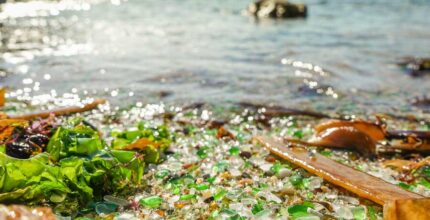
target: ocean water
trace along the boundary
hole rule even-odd
[[[89,96],[108,97],[113,103],[124,105],[136,102],[152,103],[159,102],[180,104],[202,101],[218,104],[243,101],[278,104],[291,107],[327,110],[344,109],[348,110],[417,112],[421,110],[410,105],[411,99],[429,94],[430,76],[412,77],[396,63],[405,56],[430,57],[430,2],[425,0],[303,0],[308,6],[309,16],[305,19],[277,20],[263,19],[257,20],[243,12],[251,0],[110,0],[62,0],[56,1],[34,1],[3,4],[0,14],[0,67],[1,85],[8,87],[11,97],[55,97]]]

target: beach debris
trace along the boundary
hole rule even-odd
[[[344,149],[352,149],[357,151],[367,157],[373,157],[378,153],[377,149],[386,152],[400,151],[411,152],[430,152],[430,132],[426,131],[400,130],[386,130],[386,124],[380,119],[374,122],[357,119],[358,120],[337,120],[333,119],[319,124],[314,127],[315,133],[308,141],[292,138],[285,138],[285,140],[296,144],[300,144],[306,146],[311,146]],[[383,140],[387,143],[382,144]],[[380,145],[380,149],[376,147]]]
[[[303,18],[307,16],[307,6],[303,4],[298,4],[292,3],[286,0],[259,0],[252,3],[248,7],[247,11],[251,14],[258,18],[299,18],[299,17]]]
[[[394,149],[411,152],[430,152],[430,131],[423,131],[401,130],[394,130],[392,131],[387,131],[387,139],[390,140],[390,145],[389,147]]]
[[[318,176],[335,185],[343,188],[359,196],[370,200],[383,206],[384,208],[384,219],[396,220],[405,219],[413,219],[422,220],[430,218],[430,214],[428,210],[430,207],[430,199],[406,190],[398,186],[389,183],[383,180],[342,164],[337,162],[317,153],[311,153],[304,148],[298,147],[291,143],[287,145],[282,142],[269,137],[258,136],[253,138],[262,144],[272,153],[304,169],[313,174]]]

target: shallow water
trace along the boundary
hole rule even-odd
[[[372,1],[368,0],[352,1],[330,0],[308,1],[309,15],[307,19],[279,20],[257,20],[241,13],[251,1],[245,0],[203,1],[193,0],[146,0],[112,1],[70,0],[56,2],[34,1],[27,3],[4,4],[0,13],[1,37],[0,74],[6,74],[0,83],[11,88],[9,96],[36,96],[44,94],[69,97],[73,94],[110,97],[112,101],[122,105],[136,101],[176,103],[199,101],[218,103],[244,101],[270,102],[298,108],[386,111],[418,111],[407,103],[413,97],[428,94],[430,87],[430,75],[414,79],[395,63],[404,56],[430,56],[430,20],[428,16],[430,5],[428,1],[394,1],[390,0]]]

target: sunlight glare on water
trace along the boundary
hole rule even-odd
[[[395,63],[401,58],[407,56],[429,56],[430,40],[430,21],[427,17],[430,5],[424,1],[329,1],[307,0],[309,15],[307,19],[279,20],[258,20],[242,14],[250,0],[225,0],[221,1],[137,0],[122,1],[116,0],[64,0],[59,1],[34,1],[4,4],[0,13],[1,33],[1,52],[0,67],[1,85],[9,87],[9,96],[41,102],[39,97],[63,97],[66,93],[77,97],[98,96],[110,98],[112,102],[119,104],[156,102],[177,103],[204,101],[217,103],[242,101],[271,102],[293,107],[331,109],[339,107],[352,108],[366,108],[370,106],[376,110],[408,109],[408,102],[412,97],[425,95],[430,88],[429,77],[411,78]]]

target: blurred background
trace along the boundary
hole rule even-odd
[[[398,63],[406,57],[430,57],[430,0],[301,0],[307,6],[308,14],[306,18],[283,19],[257,18],[245,12],[251,0],[84,0],[32,1],[4,1],[0,5],[0,85],[8,88],[9,96],[32,101],[36,104],[52,97],[68,98],[89,96],[108,97],[114,104],[123,105],[138,102],[160,102],[177,104],[201,101],[219,104],[243,101],[278,104],[291,107],[327,110],[404,111],[427,111],[429,105],[413,105],[416,97],[424,98],[430,91],[430,75],[422,74],[415,76]]]

